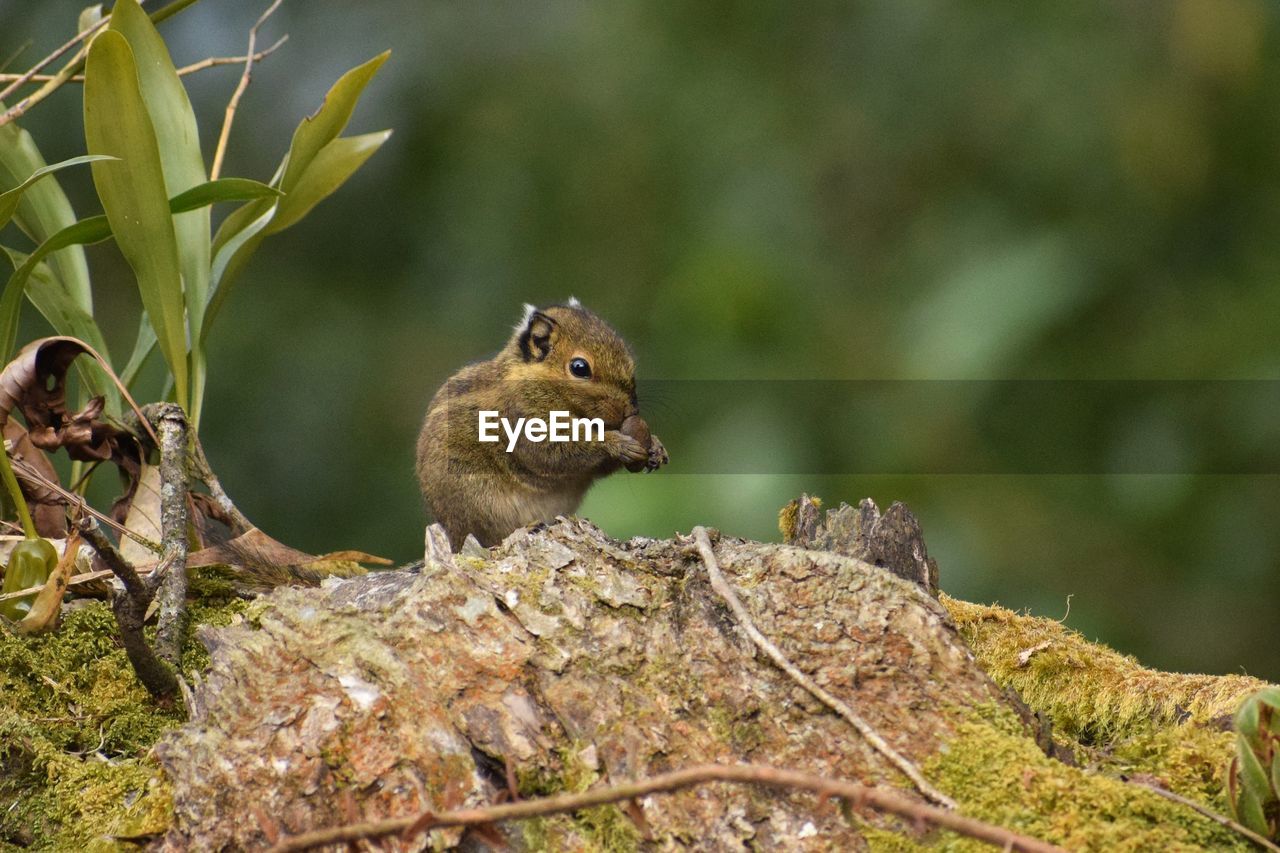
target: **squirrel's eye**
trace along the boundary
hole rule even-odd
[[[577,378],[587,379],[591,377],[591,367],[585,358],[579,357],[572,358],[568,365],[569,371],[571,375]]]

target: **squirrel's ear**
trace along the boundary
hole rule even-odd
[[[539,310],[527,310],[517,341],[522,358],[527,362],[539,362],[545,360],[550,352],[552,339],[556,331],[556,321]]]

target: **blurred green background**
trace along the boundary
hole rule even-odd
[[[635,347],[642,377],[662,379],[1280,379],[1280,51],[1277,6],[1260,0],[1028,2],[990,6],[918,0],[867,2],[468,2],[289,0],[263,30],[264,43],[287,31],[291,41],[257,69],[231,137],[226,174],[268,179],[295,126],[342,71],[390,46],[394,54],[357,111],[353,130],[396,129],[390,143],[332,200],[262,249],[213,334],[204,441],[225,485],[251,518],[276,537],[313,553],[352,547],[407,560],[420,550],[423,513],[411,467],[416,429],[432,390],[460,365],[497,349],[526,301],[548,304],[575,295],[612,322]],[[674,462],[656,476],[615,476],[596,487],[581,511],[616,536],[667,536],[701,522],[738,535],[776,540],[776,510],[802,490],[836,500],[905,500],[919,515],[948,593],[1061,618],[1070,625],[1160,668],[1250,673],[1280,681],[1280,479],[1272,475],[931,475],[691,474],[730,454],[786,460],[772,470],[817,471],[863,439],[826,414],[771,408],[763,397],[714,416],[641,401]],[[162,27],[178,63],[243,52],[246,31],[267,2],[205,0]],[[79,3],[0,0],[0,57],[31,41],[16,69],[70,35]],[[129,351],[137,307],[127,270],[112,247],[91,250],[100,312],[115,353]],[[34,110],[25,122],[50,161],[82,153],[78,92],[66,90]],[[187,77],[210,157],[235,68]],[[1159,411],[1114,426],[1117,444],[1165,440]],[[1273,431],[1275,412],[1264,406],[1222,425],[1245,436]],[[64,181],[82,216],[96,211],[85,171]],[[952,423],[883,424],[945,445]]]

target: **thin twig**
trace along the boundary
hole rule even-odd
[[[233,535],[238,536],[252,529],[254,525],[235,505],[222,486],[221,482],[213,471],[197,434],[192,434],[192,473],[194,478],[202,482],[208,487],[211,497],[226,514],[230,521],[230,525]]]
[[[25,72],[17,75],[6,75],[15,78],[0,93],[0,102],[27,82],[37,79],[37,73],[97,32],[109,22],[108,15],[64,43]],[[42,82],[49,82],[57,75],[40,75]]]
[[[126,589],[123,594],[113,594],[111,604],[125,651],[140,681],[152,696],[159,699],[167,699],[177,693],[179,684],[174,671],[157,656],[146,640],[143,632],[146,610],[151,598],[151,590],[133,568],[119,553],[91,519],[84,519],[78,525],[81,533],[102,559],[104,564],[120,579]]]
[[[251,28],[249,32],[244,69],[226,108],[224,118],[210,171],[210,180],[216,180],[220,174],[232,124],[240,101],[249,83],[255,59],[256,40],[259,29],[281,4],[284,0],[274,0]]]
[[[231,56],[227,57],[209,57],[175,70],[178,76],[185,76],[201,72],[210,68],[242,64],[247,60],[247,56]],[[28,76],[30,71],[23,74],[8,74],[0,73],[0,82],[12,82],[24,77],[24,82],[49,82],[57,75],[37,74]],[[287,33],[271,46],[255,54],[253,58],[254,62],[259,62],[273,53],[289,39]],[[76,74],[67,79],[68,83],[84,83],[84,74]]]
[[[199,72],[208,68],[244,63],[249,61],[250,57],[246,55],[230,57],[209,57],[176,70],[179,76],[183,76]],[[252,61],[256,63],[271,55],[288,41],[289,35],[285,34],[269,47],[252,55]]]
[[[150,601],[152,593],[148,584],[137,572],[133,566],[122,556],[111,541],[105,536],[92,519],[83,519],[77,526],[84,538],[99,556],[104,564],[123,584],[127,593],[145,610]]]
[[[916,765],[897,751],[868,723],[857,714],[845,703],[825,690],[797,668],[775,645],[756,628],[744,606],[722,574],[705,527],[698,526],[693,528],[691,535],[708,573],[713,590],[724,599],[737,620],[758,648],[792,679],[852,725],[867,742],[906,775],[926,798],[948,808],[956,808],[955,802],[928,782]]]
[[[709,782],[745,783],[783,789],[804,790],[849,801],[856,808],[867,807],[920,823],[930,824],[1010,850],[1027,851],[1034,853],[1064,853],[1060,847],[946,810],[918,802],[885,789],[794,771],[758,765],[718,765],[708,764],[659,775],[649,779],[572,794],[532,799],[486,807],[454,810],[416,817],[382,820],[308,832],[283,840],[271,848],[269,853],[292,853],[326,845],[380,838],[414,830],[418,832],[450,826],[473,826],[575,811],[595,806],[636,799],[655,793],[665,793]]]
[[[15,472],[25,479],[36,481],[56,494],[68,508],[80,511],[115,530],[120,535],[127,536],[154,553],[162,554],[164,549],[161,545],[131,530],[114,519],[89,505],[82,496],[66,490],[60,483],[49,479],[37,469],[20,459],[14,459]]]
[[[1248,839],[1262,848],[1280,853],[1280,846],[1227,816],[1218,813],[1195,801],[1168,790],[1158,785],[1130,778],[1129,783],[1153,792],[1162,797],[1191,809]]]
[[[88,50],[82,46],[74,58],[33,93],[20,101],[0,115],[0,127],[21,117],[30,109],[53,93],[84,67],[84,61]],[[79,38],[85,37],[103,26],[109,18],[104,18],[98,24],[81,34]],[[8,88],[14,88],[17,84]]]
[[[188,587],[186,567],[188,542],[188,431],[186,417],[179,405],[164,404],[154,409],[157,429],[160,436],[161,522],[164,557],[152,578],[153,587],[159,578],[157,597],[159,614],[156,644],[160,657],[176,666],[180,663],[187,616],[186,599]]]
[[[19,118],[83,70],[88,49],[82,47],[70,61],[37,90],[0,115],[0,127]],[[194,4],[198,0],[174,0],[150,15],[152,22],[157,24]],[[109,15],[75,38],[73,42],[81,41],[100,28],[110,19]],[[37,63],[37,68],[43,67],[43,63]],[[140,4],[146,1],[140,0]]]
[[[84,573],[70,577],[66,583],[69,588],[73,586],[90,582],[114,575],[113,571],[104,570]],[[39,585],[10,593],[0,594],[0,603],[38,593],[44,586]]]

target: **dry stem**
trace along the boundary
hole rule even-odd
[[[0,115],[0,127],[19,118],[62,86],[83,69],[87,50],[82,47],[76,54],[57,74],[53,75],[37,90]],[[104,26],[110,18],[109,14],[96,24],[78,35],[33,67],[33,73],[84,40]],[[173,0],[169,4],[151,13],[150,17],[153,23],[159,23],[193,4],[197,0]],[[21,83],[16,81],[3,91],[7,94],[19,87]],[[140,5],[145,4],[146,0],[140,0]]]
[[[92,519],[84,519],[78,525],[81,533],[102,559],[103,563],[117,575],[125,587],[124,594],[113,593],[111,605],[126,653],[139,679],[154,698],[169,698],[177,692],[179,683],[173,670],[160,659],[146,641],[143,631],[146,611],[152,596],[151,589],[128,562],[124,560],[111,542],[98,528]]]
[[[472,826],[574,811],[600,805],[637,799],[652,794],[669,792],[713,781],[752,784],[775,788],[807,790],[825,797],[835,797],[849,801],[856,808],[867,807],[918,823],[929,824],[1011,850],[1039,853],[1064,853],[1059,847],[1003,828],[903,797],[887,790],[801,772],[756,765],[711,765],[693,767],[640,781],[578,793],[526,800],[493,806],[424,814],[420,817],[383,820],[309,832],[283,840],[271,848],[269,853],[288,853],[326,845],[354,842],[450,826]]]
[[[273,0],[251,28],[249,32],[244,69],[226,108],[224,118],[210,171],[210,180],[216,180],[220,174],[232,124],[240,101],[249,83],[255,59],[256,40],[259,29],[284,0]]]
[[[1157,785],[1129,778],[1130,783],[1148,790],[1162,797],[1191,809],[1204,816],[1236,832],[1264,849],[1280,852],[1280,846],[1234,820],[1216,812],[1196,802]]]
[[[32,466],[19,459],[13,460],[15,472],[22,478],[36,482],[47,488],[59,496],[68,508],[79,511],[114,529],[122,536],[127,536],[158,555],[164,552],[161,545],[129,529],[112,518],[89,505],[83,497],[66,489],[59,483],[49,479]]]
[[[107,570],[102,571],[93,571],[72,576],[67,581],[67,588],[112,576],[114,572]],[[0,594],[0,603],[11,600],[21,598],[38,593],[43,589],[44,584],[9,593]]]
[[[175,70],[179,76],[185,76],[216,67],[242,64],[249,58],[243,55],[226,57],[208,57]],[[22,74],[0,74],[0,82],[38,82],[50,82],[57,75],[33,74],[29,71]],[[284,35],[271,46],[253,55],[253,62],[258,62],[272,54],[288,40],[288,35]],[[68,83],[84,83],[84,74],[76,74],[67,79]]]
[[[916,765],[888,744],[880,734],[845,703],[825,690],[797,668],[775,645],[756,628],[745,608],[722,574],[705,528],[697,525],[691,533],[696,547],[707,569],[713,590],[725,600],[737,620],[758,648],[798,684],[850,723],[870,745],[883,755],[914,783],[917,789],[927,798],[948,808],[955,808],[955,802],[928,782]]]
[[[212,470],[198,435],[192,435],[192,473],[194,478],[202,482],[208,487],[211,497],[227,515],[231,522],[230,526],[233,534],[238,536],[253,528],[253,523],[237,508],[223,488],[220,481]]]

